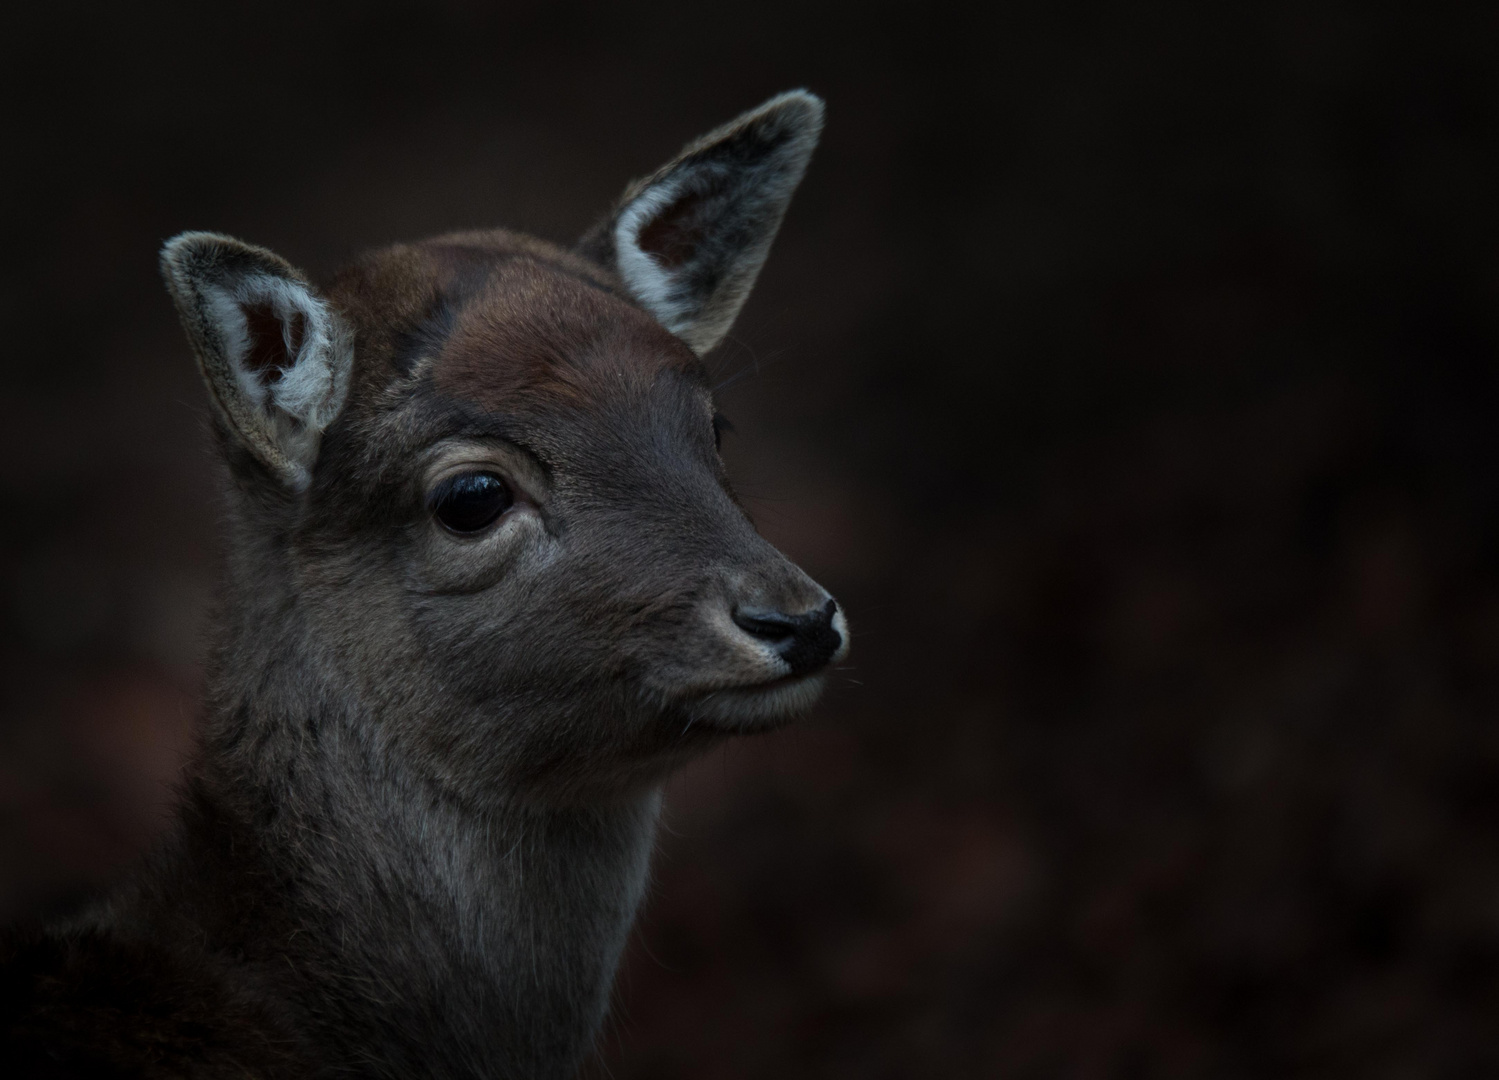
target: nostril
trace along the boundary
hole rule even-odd
[[[796,619],[779,612],[749,611],[737,608],[732,615],[734,623],[752,636],[771,642],[777,642],[793,636],[797,629]]]
[[[737,608],[732,614],[733,622],[748,634],[770,644],[791,669],[793,675],[806,674],[826,666],[842,644],[841,635],[832,627],[838,605],[830,598],[822,608],[794,615],[772,610]]]

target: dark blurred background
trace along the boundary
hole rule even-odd
[[[0,918],[43,912],[117,875],[159,828],[170,782],[196,721],[203,619],[215,577],[220,513],[198,379],[154,268],[161,240],[187,227],[225,231],[272,247],[318,276],[364,248],[459,227],[502,223],[565,242],[684,141],[782,89],[807,85],[829,101],[828,133],[732,342],[716,355],[733,470],[764,531],[839,595],[853,615],[855,653],[811,724],[713,755],[673,782],[654,892],[631,947],[594,1075],[622,1078],[859,1077],[1479,1077],[1499,1075],[1499,511],[1493,418],[1499,407],[1499,8],[1317,3],[1010,4],[983,12],[910,5],[285,4],[11,5],[0,40],[0,232]]]

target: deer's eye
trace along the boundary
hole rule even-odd
[[[514,500],[510,489],[499,476],[488,472],[469,472],[449,477],[434,488],[428,496],[428,508],[439,523],[452,532],[466,534],[478,532],[492,523],[512,505]]]

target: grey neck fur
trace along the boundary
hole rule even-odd
[[[309,643],[291,592],[265,588],[264,577],[256,588],[233,588],[235,617],[214,664],[215,693],[201,757],[189,783],[197,812],[187,815],[177,841],[135,898],[114,908],[115,927],[154,939],[174,938],[246,965],[260,992],[284,1004],[289,1026],[318,1044],[342,1047],[344,1060],[375,1076],[572,1076],[590,1048],[607,1006],[614,970],[645,886],[660,800],[660,786],[649,786],[605,805],[557,806],[502,796],[482,807],[462,804],[378,743],[397,716],[371,714]],[[220,910],[229,894],[251,920]],[[208,850],[228,844],[234,858],[216,858]]]

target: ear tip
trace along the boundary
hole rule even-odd
[[[825,110],[825,100],[817,94],[805,88],[801,87],[782,92],[771,99],[766,105],[778,105],[783,107],[796,106],[814,115],[821,116]]]
[[[163,244],[160,255],[163,262],[178,262],[211,248],[238,244],[232,238],[212,232],[190,230],[182,232],[169,239]]]
[[[240,267],[304,282],[303,276],[280,256],[269,250],[221,233],[202,231],[184,231],[164,242],[159,255],[159,264],[162,272],[169,282],[180,275],[192,276],[217,273],[228,267]]]
[[[802,129],[815,137],[821,130],[825,119],[826,107],[824,99],[803,87],[780,93],[766,102],[754,112],[767,119],[774,117],[778,122],[790,124]]]
[[[238,244],[232,238],[215,233],[200,231],[184,231],[164,242],[159,254],[159,268],[169,284],[179,277],[192,275],[214,261],[215,255]]]

